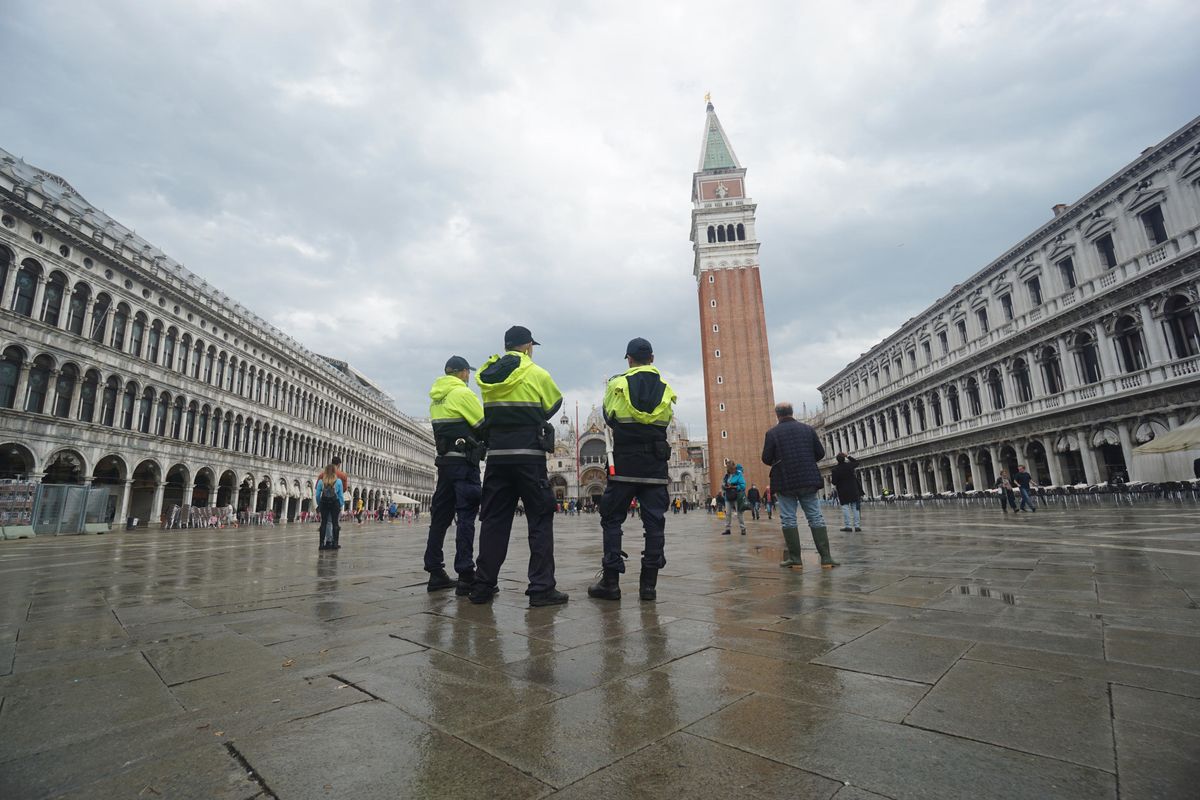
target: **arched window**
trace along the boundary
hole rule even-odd
[[[737,240],[741,241],[745,240],[745,229],[744,224],[740,223],[736,227],[736,236]]]
[[[212,384],[213,380],[213,375],[215,356],[215,348],[210,346],[205,352],[204,371],[204,379],[205,383]]]
[[[237,394],[240,396],[245,396],[246,365],[243,361],[239,366],[237,385]]]
[[[208,444],[208,429],[210,414],[210,408],[207,404],[201,407],[199,415],[198,426],[196,437],[196,441],[201,444]]]
[[[178,396],[175,401],[172,411],[171,420],[171,430],[170,434],[171,438],[177,439],[181,439],[185,403],[183,396]]]
[[[111,341],[111,346],[118,350],[123,350],[125,343],[125,336],[130,310],[126,304],[122,303],[118,305],[113,318],[113,331]]]
[[[173,368],[175,355],[176,342],[178,335],[174,326],[167,329],[163,347],[163,357],[162,366],[168,369]]]
[[[16,408],[16,392],[24,357],[23,351],[13,345],[4,350],[3,357],[0,361],[0,407],[7,408]]]
[[[163,392],[159,397],[157,409],[155,428],[155,434],[161,437],[166,435],[168,420],[171,404],[171,399],[169,393]]]
[[[726,237],[725,230],[724,226],[717,226],[717,238],[718,242],[726,242]]]
[[[122,400],[120,420],[120,427],[127,430],[134,430],[135,409],[138,395],[136,385],[131,381],[126,384]]]
[[[32,259],[27,259],[22,262],[22,266],[16,277],[11,306],[13,311],[27,317],[32,317],[37,286],[42,273],[40,265]]]
[[[195,441],[197,409],[197,404],[194,400],[187,407],[184,429],[184,438],[189,443]]]
[[[63,303],[66,293],[66,278],[61,272],[55,272],[50,277],[45,288],[41,318],[46,324],[58,327]]]
[[[112,427],[115,419],[119,393],[121,389],[121,381],[117,376],[112,376],[107,381],[104,388],[102,398],[100,420],[102,424]]]
[[[999,370],[993,368],[987,372],[987,381],[994,409],[1001,409],[1005,407],[1005,398],[1002,377]]]
[[[726,227],[726,237],[727,241],[735,241],[736,237],[736,233],[735,228],[733,224],[728,224]]]
[[[965,391],[967,397],[968,409],[972,416],[977,416],[981,414],[982,410],[978,384],[975,378],[972,377],[967,380]]]
[[[1116,346],[1124,373],[1131,373],[1144,369],[1146,365],[1146,360],[1140,328],[1136,320],[1130,316],[1123,316],[1118,319],[1114,328]]]
[[[180,337],[179,348],[179,356],[177,365],[167,364],[168,368],[175,369],[182,374],[187,375],[188,361],[192,347],[192,340],[189,334],[185,333]]]
[[[9,268],[14,258],[8,248],[0,247],[0,298],[4,297],[4,290],[6,286]]]
[[[150,327],[146,356],[146,360],[154,363],[158,363],[160,352],[160,345],[162,341],[162,324],[156,319]]]
[[[923,431],[927,429],[927,425],[925,409],[923,401],[919,398],[913,402],[920,431]]]
[[[82,336],[86,313],[88,307],[90,303],[90,288],[83,282],[77,284],[71,298],[68,310],[67,328],[69,332]]]
[[[146,315],[140,312],[135,317],[131,326],[130,345],[130,353],[135,357],[141,357],[145,335],[146,323]]]
[[[90,338],[97,343],[103,343],[107,332],[108,315],[113,303],[111,297],[105,293],[98,293],[93,304]]]
[[[72,364],[66,364],[61,370],[56,382],[53,415],[59,418],[70,418],[75,385],[78,380],[79,374],[78,369]]]
[[[81,389],[79,421],[91,423],[95,415],[97,396],[99,392],[99,372],[90,369],[85,375]]]
[[[1018,398],[1019,402],[1029,402],[1032,398],[1032,387],[1030,379],[1028,365],[1024,359],[1019,358],[1014,361],[1012,370]]]
[[[939,427],[943,425],[944,421],[939,394],[935,392],[930,395],[930,406],[935,427]]]
[[[1090,333],[1083,332],[1076,335],[1074,343],[1077,366],[1080,377],[1085,384],[1099,383],[1102,377],[1099,361],[1098,350],[1094,339]]]
[[[1177,359],[1200,355],[1200,325],[1197,320],[1197,311],[1189,302],[1188,298],[1182,295],[1175,295],[1168,300],[1164,307],[1164,320],[1168,341],[1173,357]]]
[[[150,432],[153,416],[153,411],[156,392],[154,388],[148,387],[143,391],[139,406],[137,430],[146,435]]]
[[[216,384],[219,388],[224,386],[227,361],[226,354],[222,350],[217,359],[217,367]]]
[[[193,346],[192,359],[191,376],[196,379],[200,378],[204,353],[204,343],[198,339]]]
[[[707,241],[710,243],[714,243],[716,240],[716,232],[714,226],[710,225],[707,229]]]
[[[29,373],[28,388],[25,410],[32,413],[41,413],[45,412],[45,406],[50,384],[50,377],[53,366],[53,361],[49,356],[40,355],[34,359]]]
[[[1051,395],[1060,393],[1064,386],[1062,377],[1060,360],[1054,348],[1047,346],[1041,352],[1041,369],[1047,393]]]

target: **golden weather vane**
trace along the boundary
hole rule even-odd
[[[710,104],[711,100],[711,94],[710,92],[706,92],[704,96],[705,102]]]

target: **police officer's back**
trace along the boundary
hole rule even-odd
[[[453,356],[445,363],[444,374],[435,381],[430,391],[430,416],[435,438],[437,481],[430,508],[430,524],[423,566],[430,575],[428,592],[457,586],[457,595],[467,595],[474,581],[474,525],[481,498],[479,462],[483,455],[482,434],[484,415],[482,404],[466,383],[473,368],[462,356]],[[455,565],[457,582],[446,573],[443,552],[444,536],[451,522],[457,517]]]
[[[529,532],[530,557],[528,569],[530,606],[551,605],[567,602],[567,595],[555,589],[553,548],[553,515],[555,499],[547,477],[546,454],[553,451],[553,427],[545,423],[560,408],[563,396],[547,371],[532,361],[531,352],[536,342],[527,328],[515,325],[505,333],[505,354],[491,356],[478,370],[477,379],[483,398],[488,454],[483,484],[479,551],[474,585],[470,598],[473,603],[488,603],[497,590],[498,573],[506,557],[514,513],[519,501],[523,503]]]
[[[625,354],[630,369],[608,380],[603,407],[606,422],[611,429],[613,462],[600,506],[604,546],[601,580],[589,588],[589,597],[620,599],[619,576],[625,569],[621,548],[622,524],[632,501],[638,503],[645,536],[645,549],[642,555],[639,591],[642,600],[655,600],[658,570],[665,566],[665,516],[669,503],[669,463],[671,450],[667,438],[667,429],[672,419],[676,395],[653,364],[653,351],[650,343],[639,336],[628,343]]]

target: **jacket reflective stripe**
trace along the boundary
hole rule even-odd
[[[466,458],[466,454],[456,451],[449,451],[439,456],[441,458]]]
[[[611,415],[610,419],[623,424],[640,424],[664,427],[668,427],[670,423],[670,419],[646,422],[639,421],[631,417]]]
[[[489,458],[495,456],[526,455],[547,456],[546,451],[537,449],[499,449],[497,450],[489,450],[487,454]]]
[[[542,403],[535,401],[489,401],[483,404],[485,408],[504,407],[530,407],[542,410]]]
[[[670,482],[668,478],[657,478],[613,475],[608,477],[608,481],[613,482],[621,482],[658,485],[666,485]]]

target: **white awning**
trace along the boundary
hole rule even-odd
[[[1134,453],[1141,454],[1166,453],[1196,449],[1200,449],[1200,420],[1175,429],[1157,436],[1152,440],[1135,448]]]
[[[403,494],[393,501],[400,505],[419,505],[419,501],[413,499]]]

